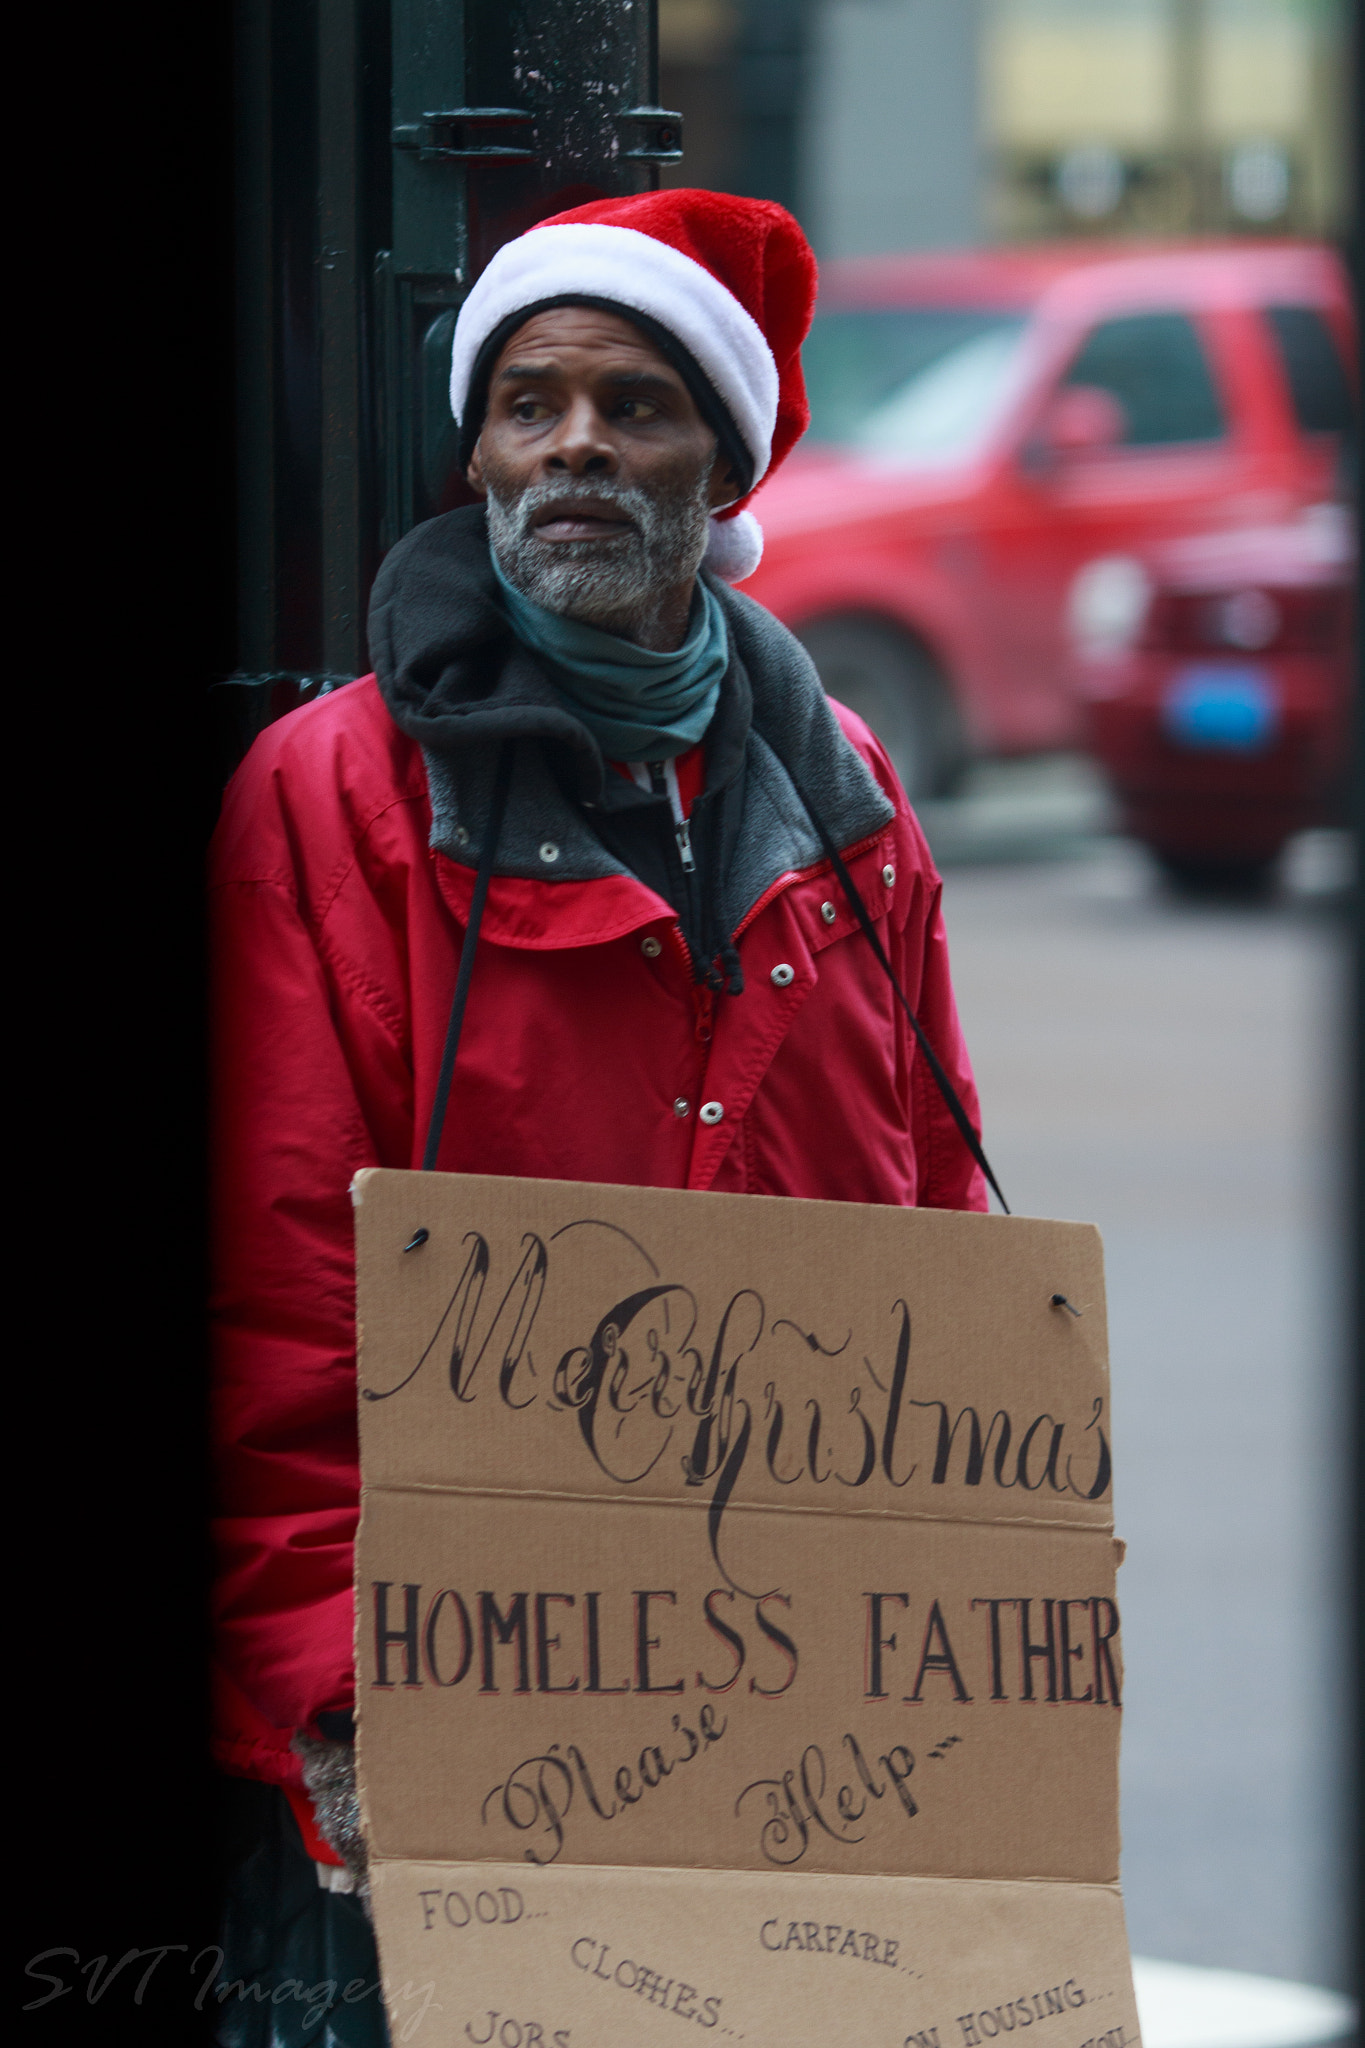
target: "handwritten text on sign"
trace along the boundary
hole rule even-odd
[[[1093,1303],[1101,1288],[1094,1234],[1075,1226],[1028,1226],[994,1239],[988,1219],[540,1184],[387,1175],[362,1201],[362,1430],[368,1483],[358,1621],[363,1727],[403,1728],[392,1771],[366,1764],[394,1828],[421,1853],[525,1861],[966,1873],[988,1867],[1000,1813],[1015,1804],[1026,1818],[1034,1874],[1052,1876],[1074,1849],[1055,1821],[1081,1779],[1112,1776],[1120,1686],[1103,1348],[1052,1296]],[[1102,1825],[1091,1843],[1090,1874],[1112,1875],[1113,1827]]]

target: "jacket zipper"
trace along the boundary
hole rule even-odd
[[[689,920],[695,928],[699,909],[696,896],[696,862],[692,846],[689,820],[682,812],[680,797],[674,809],[674,797],[667,780],[667,764],[662,761],[645,763],[653,795],[669,801],[673,828],[673,835],[683,875],[683,886],[687,900]],[[690,951],[680,930],[679,937],[688,959],[689,974],[695,973]],[[710,1035],[708,1018],[707,1040]]]
[[[695,860],[692,851],[689,820],[681,811],[681,799],[674,814],[674,835],[684,874],[695,874]],[[667,779],[667,764],[661,760],[646,763],[652,792],[655,796],[668,798],[672,808],[673,798]],[[676,787],[676,769],[674,779]]]
[[[679,923],[675,921],[668,928],[669,936],[690,983],[694,1012],[694,1039],[703,1047],[709,1046],[713,1035],[714,997],[713,991],[703,983],[698,983],[695,978],[692,955]]]
[[[712,988],[694,980],[692,956],[681,927],[675,920],[669,927],[669,935],[692,982],[695,1042],[708,1051],[712,1041],[715,1000]],[[742,921],[735,935],[736,941],[762,909],[788,888],[832,868],[826,859],[804,870],[794,871],[774,882],[755,903]],[[854,859],[879,843],[886,833],[883,828],[845,851],[845,860]],[[685,850],[683,843],[687,828],[685,822],[677,834],[685,868],[691,871],[690,841]]]
[[[669,928],[671,937],[691,979],[694,1010],[694,1036],[698,1044],[709,1048],[713,1036],[714,994],[710,987],[695,980],[691,951],[679,923],[674,921]],[[832,863],[822,859],[808,868],[779,877],[749,909],[734,934],[736,942],[754,920],[776,897],[795,884],[825,871],[832,872]],[[689,820],[684,818],[675,823],[675,837],[684,874],[692,877],[696,870],[691,844]],[[887,828],[883,827],[843,852],[846,862],[856,858],[880,842]],[[666,794],[663,764],[649,763],[647,767],[655,795]]]

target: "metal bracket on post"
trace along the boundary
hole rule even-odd
[[[383,485],[380,543],[390,548],[414,525],[468,499],[458,465],[458,435],[449,405],[450,353],[456,316],[470,285],[498,245],[548,215],[605,195],[656,188],[661,168],[681,161],[682,117],[658,103],[656,0],[582,0],[570,11],[557,0],[392,0],[392,241],[376,253],[373,275],[377,384],[376,428]]]
[[[459,439],[449,404],[450,353],[456,315],[467,289],[461,276],[398,272],[388,250],[378,252],[374,275],[379,341],[381,458],[385,487],[381,518],[381,544],[386,550],[416,523],[437,512]]]
[[[225,783],[256,737],[277,719],[356,680],[354,674],[279,670],[262,673],[237,672],[209,686],[209,739],[219,783]]]
[[[632,163],[665,165],[680,162],[683,158],[681,113],[655,106],[636,106],[621,110],[613,117],[623,148],[623,160]]]
[[[307,673],[280,670],[262,674],[254,674],[238,671],[223,679],[215,687],[229,687],[258,690],[286,688],[300,703],[310,701],[315,696],[323,696],[356,680],[352,673]]]
[[[416,151],[421,162],[522,163],[535,160],[532,113],[523,110],[503,107],[462,107],[423,113],[419,122],[394,126],[391,137],[394,149]]]

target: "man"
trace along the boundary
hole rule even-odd
[[[214,855],[219,921],[219,1365],[221,1762],[276,1787],[255,1893],[286,1883],[342,1888],[364,1879],[350,1774],[353,1694],[351,1548],[357,1512],[351,1177],[379,1165],[984,1209],[986,1188],[961,1129],[977,1105],[951,993],[936,870],[883,751],[859,720],[829,704],[800,645],[730,584],[756,567],[761,538],[744,502],[807,424],[799,355],[814,299],[815,263],[796,223],[776,205],[675,191],[577,208],[503,248],[471,292],[456,329],[451,390],[470,482],[487,502],[426,523],[393,549],[376,580],[370,625],[375,674],[296,713],[260,738],[230,789]],[[946,1071],[940,1084],[919,1047],[907,1004]],[[441,1064],[455,1051],[447,1114]]]

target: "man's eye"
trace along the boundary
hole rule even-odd
[[[544,402],[529,397],[515,402],[512,414],[516,419],[525,423],[535,423],[549,417],[550,409]]]
[[[619,401],[618,408],[620,416],[630,421],[639,421],[653,417],[658,409],[650,402],[639,398],[626,398]]]

